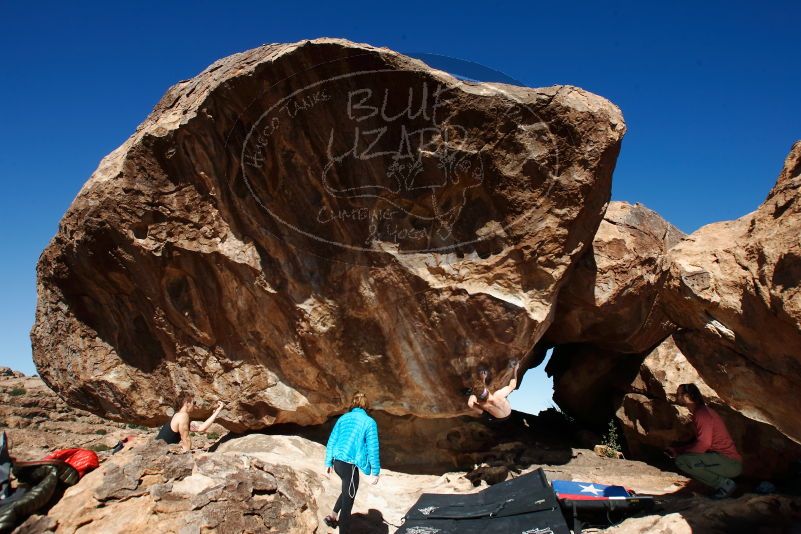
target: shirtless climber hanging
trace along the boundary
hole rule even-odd
[[[473,392],[468,399],[468,406],[475,416],[483,415],[492,423],[500,422],[508,420],[511,416],[512,410],[511,406],[507,398],[517,387],[517,375],[519,368],[519,362],[513,358],[510,362],[510,367],[513,371],[513,375],[507,386],[501,388],[494,392],[490,392],[486,382],[488,377],[488,370],[484,368],[479,369],[479,377],[472,389]]]

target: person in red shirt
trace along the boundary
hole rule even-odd
[[[675,463],[678,468],[692,478],[715,489],[712,498],[719,499],[730,497],[736,489],[736,484],[732,479],[740,475],[742,471],[742,459],[721,417],[706,404],[696,384],[681,384],[677,389],[677,400],[679,404],[688,408],[693,417],[696,437],[695,441],[687,445],[668,448],[666,452],[675,459]]]

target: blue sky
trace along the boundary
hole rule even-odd
[[[193,76],[219,57],[264,44],[325,36],[342,37],[407,52],[445,55],[478,63],[535,87],[562,84],[577,85],[612,100],[622,109],[629,128],[614,177],[613,199],[643,203],[688,233],[709,222],[736,218],[756,208],[768,193],[792,143],[801,137],[801,46],[798,35],[801,6],[798,2],[671,2],[642,4],[637,2],[571,3],[510,2],[284,3],[141,2],[119,3],[1,2],[0,7],[0,103],[0,176],[4,193],[0,198],[0,234],[3,256],[0,266],[0,363],[33,373],[28,335],[35,312],[35,261],[56,230],[60,218],[102,157],[123,143],[171,84]],[[524,406],[547,405],[548,384],[540,375],[527,374],[523,390],[515,395]]]

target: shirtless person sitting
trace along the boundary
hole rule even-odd
[[[507,386],[501,388],[494,392],[490,392],[486,384],[488,373],[486,370],[482,369],[479,373],[480,380],[476,382],[473,388],[474,394],[471,394],[468,400],[468,406],[476,416],[484,415],[488,418],[490,422],[499,422],[507,420],[511,415],[512,409],[507,397],[517,388],[517,374],[519,367],[519,362],[513,360],[512,365],[513,375]]]
[[[184,395],[179,402],[180,409],[172,416],[171,420],[165,423],[160,430],[156,438],[164,441],[169,444],[175,444],[180,443],[184,451],[191,451],[191,443],[190,432],[204,432],[210,427],[224,407],[224,403],[220,401],[217,408],[207,420],[201,423],[196,421],[190,421],[190,416],[195,407],[194,399],[192,395]]]

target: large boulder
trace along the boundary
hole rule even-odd
[[[673,332],[676,327],[663,310],[660,295],[666,276],[661,268],[662,260],[668,250],[683,238],[684,234],[653,211],[640,204],[631,205],[625,202],[611,202],[589,249],[577,263],[576,268],[559,294],[554,321],[546,336],[547,342],[554,345],[569,343],[589,343],[601,349],[622,353],[642,353],[654,347]]]
[[[685,235],[653,211],[639,204],[634,205],[624,202],[611,202],[590,247],[580,259],[559,294],[554,319],[542,342],[545,346],[555,346],[545,371],[554,378],[554,400],[564,410],[584,424],[599,430],[605,430],[638,372],[646,353],[671,334],[677,328],[664,312],[660,294],[667,277],[662,266],[667,251]]]
[[[32,336],[34,359],[42,378],[71,404],[111,418],[157,424],[183,389],[230,402],[221,422],[235,431],[281,422],[318,424],[344,407],[355,390],[367,391],[376,408],[398,415],[442,417],[465,413],[461,390],[469,385],[479,362],[501,372],[511,355],[522,359],[548,329],[557,293],[569,270],[591,241],[609,201],[611,176],[625,128],[619,109],[606,100],[574,87],[560,86],[538,89],[462,81],[392,51],[330,38],[285,45],[268,45],[219,60],[193,79],[172,86],[149,116],[122,146],[105,158],[72,204],[38,263],[38,306]]]
[[[801,211],[797,199],[801,182],[801,142],[794,145],[779,179],[765,203],[755,212],[736,221],[713,224],[685,237],[651,212],[622,203],[612,203],[594,239],[592,250],[586,253],[560,293],[555,318],[544,341],[556,347],[546,370],[554,377],[555,401],[578,420],[600,429],[615,413],[625,429],[631,451],[636,454],[657,451],[673,441],[692,436],[688,414],[674,404],[675,388],[682,382],[698,382],[712,405],[721,412],[742,451],[751,472],[776,473],[785,469],[788,461],[799,456],[799,399],[796,393],[801,363],[801,302],[799,298]],[[764,455],[764,450],[780,451],[779,455]]]
[[[698,372],[726,403],[749,418],[773,425],[790,438],[801,442],[801,349],[801,169],[801,142],[797,142],[790,152],[776,184],[763,204],[755,211],[735,221],[711,224],[696,231],[670,250],[666,265],[670,273],[669,282],[663,295],[671,319],[683,329],[676,343]]]
[[[684,234],[653,211],[640,204],[611,201],[590,247],[579,260],[559,294],[554,320],[540,345],[555,347],[545,370],[554,380],[554,402],[581,422],[598,430],[605,430],[623,398],[627,394],[647,352],[658,345],[677,328],[665,313],[660,294],[667,277],[662,267],[667,251],[682,239]]]

